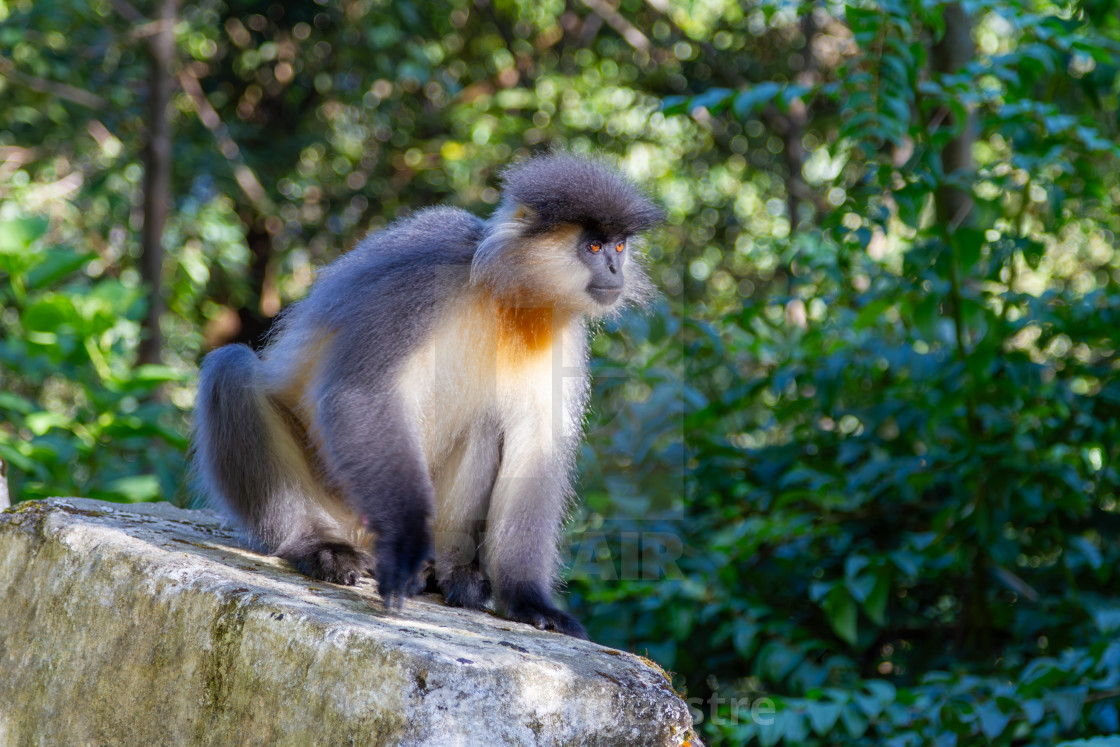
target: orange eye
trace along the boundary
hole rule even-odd
[[[624,243],[618,243],[616,247],[616,252],[617,252],[621,253],[624,249]]]
[[[602,247],[601,243],[597,242],[590,243],[590,250],[594,253],[598,253]]]

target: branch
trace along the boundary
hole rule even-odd
[[[705,58],[712,62],[711,67],[714,74],[730,87],[737,88],[744,88],[747,84],[746,80],[731,64],[722,64],[718,61],[726,60],[727,56],[719,52],[710,41],[693,40],[675,21],[672,16],[672,7],[664,0],[646,0],[647,4],[660,14],[673,31],[681,37],[699,45],[705,51]]]
[[[635,26],[612,7],[602,0],[580,0],[584,5],[601,18],[617,32],[635,49],[648,53],[652,47],[650,40]]]
[[[183,90],[190,96],[201,121],[217,140],[220,152],[231,162],[236,181],[244,193],[259,212],[269,215],[272,211],[272,207],[263,187],[253,171],[244,161],[240,153],[240,149],[229,134],[229,130],[206,97],[193,65],[186,65],[180,72],[178,77]]]
[[[110,0],[111,5],[117,13],[130,22],[136,24],[146,23],[148,19],[126,0]]]
[[[160,19],[136,25],[129,33],[129,37],[134,40],[138,40],[158,35],[166,31],[169,32],[173,31],[178,22],[177,19]]]
[[[9,80],[18,85],[90,108],[101,109],[108,106],[107,100],[86,90],[67,84],[36,77],[16,70],[14,64],[6,58],[0,56],[0,74]]]

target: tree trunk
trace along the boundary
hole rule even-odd
[[[141,271],[142,278],[149,289],[149,303],[138,358],[138,364],[159,364],[162,345],[160,320],[166,306],[162,282],[164,259],[162,240],[171,200],[171,177],[172,143],[167,110],[173,89],[172,67],[175,53],[173,28],[179,6],[179,0],[163,0],[159,7],[155,31],[148,37],[149,73],[149,112],[147,140],[144,157],[145,162]]]
[[[974,203],[966,183],[971,182],[974,166],[971,150],[976,137],[973,113],[968,110],[965,123],[956,122],[947,108],[936,115],[943,126],[959,129],[959,133],[947,143],[940,156],[944,176],[936,191],[935,200],[939,227],[946,245],[953,254],[950,260],[950,294],[958,357],[967,365],[968,334],[963,316],[962,269],[959,254],[959,244],[955,237],[957,229],[969,223]],[[990,538],[978,534],[970,538],[971,547],[968,576],[961,592],[963,608],[958,631],[958,643],[987,651],[991,644],[991,616],[988,610],[990,559],[986,545]],[[971,36],[971,18],[958,2],[944,5],[945,36],[932,48],[932,69],[939,75],[955,75],[973,59],[975,51]],[[975,490],[970,497],[976,517],[988,511],[986,479],[978,475]],[[966,402],[966,422],[975,439],[982,437],[982,428],[976,412],[976,403],[970,396]]]
[[[974,58],[974,47],[971,36],[971,19],[959,3],[954,2],[944,6],[945,35],[932,49],[932,64],[935,72],[941,74],[956,74]],[[973,116],[970,110],[960,133],[947,144],[940,156],[945,177],[971,173],[973,169],[972,148],[976,137]],[[943,182],[938,188],[936,198],[938,219],[944,229],[950,232],[964,223],[972,208],[972,200],[969,192]],[[940,113],[940,121],[947,127],[958,127],[951,112],[946,110]]]

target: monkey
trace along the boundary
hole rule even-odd
[[[257,548],[286,560],[309,577],[351,586],[370,573],[387,608],[399,607],[428,583],[443,594],[446,605],[478,610],[493,603],[499,615],[586,640],[584,627],[552,600],[560,563],[558,542],[574,496],[575,461],[589,399],[589,332],[597,322],[648,300],[654,292],[641,258],[642,236],[664,220],[663,210],[619,170],[600,159],[561,152],[539,155],[507,168],[501,177],[501,200],[488,220],[448,206],[427,208],[372,234],[320,271],[307,296],[282,311],[259,354],[246,345],[227,345],[207,354],[201,366],[192,437],[194,470],[208,499],[231,512]]]

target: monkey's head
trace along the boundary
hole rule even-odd
[[[471,272],[472,282],[483,285],[504,301],[514,305],[562,308],[590,316],[604,316],[630,303],[640,303],[652,294],[652,286],[636,257],[641,234],[663,221],[663,212],[617,170],[600,161],[564,154],[537,157],[509,168],[503,175],[503,196],[499,208],[487,224],[486,233],[475,254]]]

